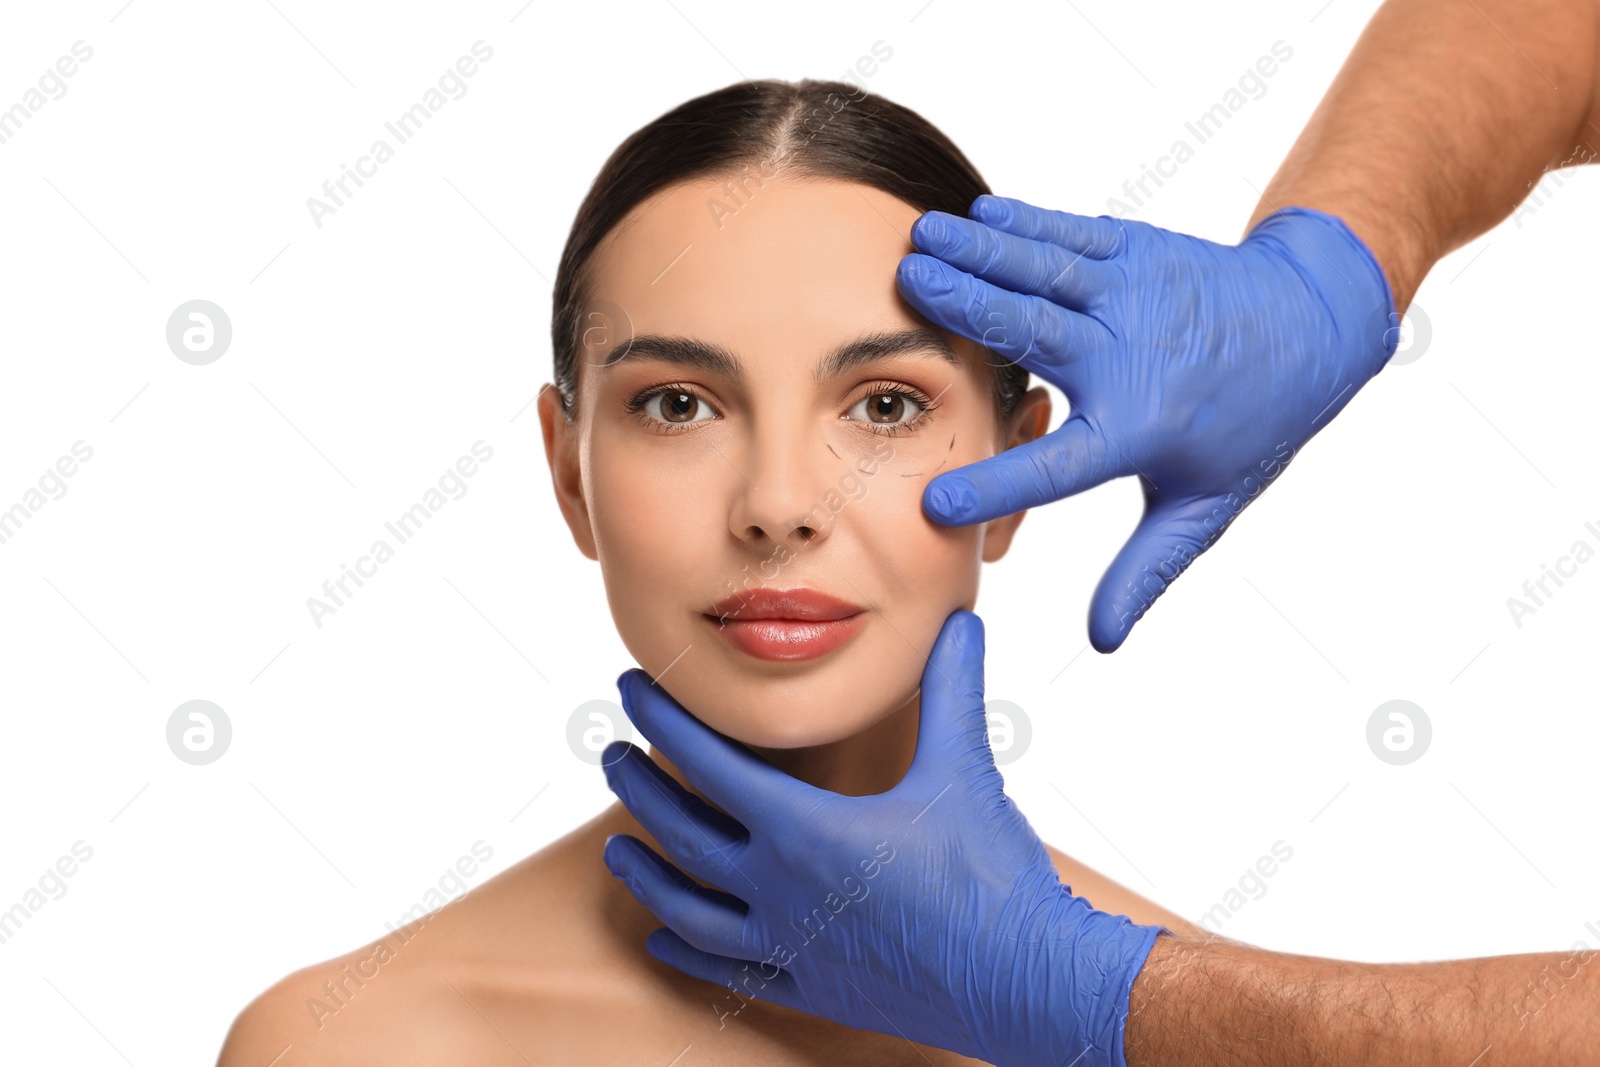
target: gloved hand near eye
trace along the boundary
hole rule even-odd
[[[922,677],[920,725],[913,765],[897,786],[879,795],[848,797],[803,784],[698,721],[637,669],[619,678],[622,702],[632,722],[721,812],[682,788],[637,747],[614,741],[603,754],[609,784],[636,819],[670,853],[665,859],[633,837],[616,834],[605,843],[604,862],[665,925],[647,940],[649,953],[691,975],[727,986],[743,998],[769,1000],[857,1028],[902,1036],[1002,1065],[1063,1064],[1120,1066],[1129,992],[1161,928],[1098,911],[1062,884],[1039,837],[1005,793],[990,750],[984,706],[982,621],[972,612],[957,611],[946,620]]]
[[[1390,283],[1369,250],[1340,219],[1311,209],[1288,206],[1262,220],[1238,246],[1223,245],[1134,221],[1044,210],[1013,199],[984,195],[974,200],[968,219],[935,210],[918,218],[910,234],[919,252],[903,257],[896,277],[903,297],[932,322],[1014,360],[1060,388],[1072,406],[1070,416],[1050,434],[989,459],[936,476],[924,490],[924,511],[944,525],[977,523],[1068,496],[1119,476],[1140,475],[1146,505],[1143,517],[1098,584],[1089,612],[1089,640],[1101,653],[1116,650],[1153,601],[1287,465],[1300,446],[1331,421],[1392,355],[1399,337]]]

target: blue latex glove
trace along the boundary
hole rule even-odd
[[[919,217],[910,233],[918,251],[902,258],[897,274],[898,290],[929,321],[985,345],[1058,386],[1070,402],[1071,414],[1057,430],[991,459],[938,475],[924,490],[924,513],[941,524],[972,524],[1059,499],[1120,476],[1140,474],[1145,500],[1144,516],[1094,592],[1089,614],[1089,640],[1101,653],[1116,650],[1155,599],[1284,468],[1304,442],[1329,423],[1394,353],[1399,324],[1387,279],[1372,254],[1339,218],[1292,206],[1265,217],[1238,246],[1223,245],[1133,221],[1044,210],[1013,199],[983,195],[972,204],[969,219],[936,210]]]
[[[922,678],[920,726],[913,766],[895,788],[873,796],[847,797],[803,784],[693,718],[642,671],[629,670],[618,683],[631,722],[717,807],[708,806],[664,774],[642,750],[618,740],[602,754],[609,783],[627,808],[670,855],[671,864],[631,835],[613,835],[604,846],[605,863],[666,926],[649,935],[649,953],[691,975],[727,986],[746,999],[765,999],[860,1029],[900,1035],[997,1064],[1124,1065],[1123,1035],[1131,986],[1161,928],[1095,910],[1062,884],[1038,836],[1006,794],[990,750],[984,708],[982,621],[972,612],[957,611],[946,620]],[[721,889],[699,887],[686,873]]]

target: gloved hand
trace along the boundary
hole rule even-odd
[[[1095,910],[1061,883],[1040,840],[1005,792],[989,746],[984,707],[982,622],[974,613],[958,610],[945,621],[922,678],[920,726],[913,765],[896,787],[875,796],[848,797],[803,784],[698,721],[636,669],[618,679],[624,707],[633,723],[721,812],[684,790],[638,748],[618,740],[602,753],[609,784],[629,810],[669,854],[670,863],[632,836],[614,834],[604,845],[605,863],[666,926],[649,935],[649,953],[691,975],[727,986],[744,999],[767,999],[859,1029],[895,1034],[998,1064],[1120,1065],[1130,988],[1161,928]],[[700,887],[682,871],[718,888]]]
[[[925,318],[1025,366],[1062,390],[1072,410],[1061,426],[1040,438],[984,461],[938,475],[924,490],[924,511],[943,525],[980,522],[1071,495],[1121,475],[1141,475],[1145,515],[1099,582],[1089,610],[1089,641],[1101,652],[1115,651],[1152,603],[1286,467],[1301,445],[1332,420],[1394,353],[1399,326],[1388,281],[1369,250],[1340,219],[1307,208],[1287,207],[1262,220],[1237,247],[1219,244],[1133,221],[1044,210],[1013,199],[983,195],[972,204],[969,219],[936,210],[923,214],[910,230],[917,251],[902,258],[897,274],[898,290]]]

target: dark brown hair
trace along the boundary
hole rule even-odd
[[[939,210],[965,217],[974,198],[991,191],[973,165],[945,135],[915,112],[843,81],[805,79],[795,82],[770,79],[737,83],[690,100],[661,115],[626,138],[608,158],[578,210],[559,264],[553,295],[552,335],[555,385],[568,419],[573,415],[588,265],[599,243],[634,207],[661,189],[683,181],[735,172],[754,163],[763,178],[774,163],[808,177],[852,181],[875,187],[922,211]],[[1003,422],[1028,387],[1028,371],[994,353],[996,407]]]

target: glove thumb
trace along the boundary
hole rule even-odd
[[[1179,507],[1148,499],[1145,514],[1104,574],[1092,598],[1088,620],[1090,644],[1101,653],[1117,651],[1142,616],[1189,565],[1213,544],[1240,509],[1231,508],[1223,496],[1208,495]]]
[[[940,792],[959,779],[968,779],[988,773],[996,774],[985,714],[984,685],[985,636],[982,620],[972,612],[960,609],[948,616],[934,645],[922,677],[919,729],[915,752],[907,780]]]

